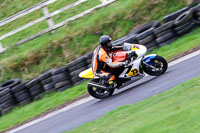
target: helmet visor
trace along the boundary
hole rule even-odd
[[[107,42],[107,47],[109,48],[113,47],[112,46],[111,40],[108,44]]]

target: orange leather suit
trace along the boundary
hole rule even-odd
[[[92,68],[94,75],[104,78],[107,82],[115,80],[115,76],[108,72],[105,72],[104,69],[106,65],[107,65],[112,68],[117,68],[122,66],[122,62],[112,62],[112,60],[109,56],[107,52],[100,46],[98,47],[94,50],[92,61]]]

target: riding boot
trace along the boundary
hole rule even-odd
[[[114,81],[110,81],[106,84],[106,88],[109,89],[113,89],[114,87]]]

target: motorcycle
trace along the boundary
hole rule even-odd
[[[158,55],[154,54],[152,54],[145,56],[147,49],[145,46],[137,44],[124,43],[124,44],[120,49],[110,52],[109,53],[110,58],[111,57],[113,61],[122,62],[126,62],[126,66],[125,67],[115,68],[113,69],[109,68],[109,67],[106,69],[112,69],[108,72],[110,72],[114,75],[115,75],[116,79],[113,86],[113,89],[108,89],[104,82],[104,79],[101,78],[94,75],[92,71],[92,68],[86,69],[88,70],[82,71],[79,75],[79,77],[83,78],[87,78],[92,79],[88,82],[88,86],[87,88],[90,95],[98,99],[103,99],[109,97],[113,94],[115,89],[120,89],[126,82],[131,81],[131,84],[132,83],[144,77],[145,76],[144,72],[145,73],[152,76],[158,76],[166,72],[168,65],[167,61],[162,57]]]

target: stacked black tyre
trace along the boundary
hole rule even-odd
[[[157,21],[153,21],[155,22],[151,22],[144,25],[135,30],[135,32],[134,32],[136,35],[136,39],[138,43],[146,46],[148,50],[150,50],[156,47],[157,45],[156,41],[155,40],[156,38],[154,34],[154,29],[160,26],[160,23]]]
[[[117,46],[121,45],[125,43],[137,43],[135,31],[132,32],[128,35],[118,39],[114,41],[113,40],[113,45],[116,46]]]
[[[30,95],[28,90],[25,85],[27,85],[25,84],[29,82],[27,81],[25,82],[23,82],[12,88],[11,87],[11,91],[14,96],[15,100],[17,104],[23,106],[21,105],[25,105],[31,102],[32,100],[32,99],[31,95]]]
[[[71,80],[74,85],[78,84],[84,80],[85,79],[83,79],[79,77],[79,73],[87,69],[88,69],[88,65],[87,60],[85,56],[82,57],[77,59],[73,61],[68,64],[67,65],[67,66],[69,70]]]
[[[33,99],[33,100],[40,99],[43,95],[45,91],[44,91],[43,87],[40,82],[40,77],[36,77],[36,78],[30,81],[25,84],[25,87],[28,88],[29,93]]]
[[[166,23],[170,21],[173,21],[174,20],[183,13],[189,10],[191,8],[187,7],[185,7],[181,9],[168,15],[164,17],[163,18],[163,22]]]
[[[91,52],[85,55],[87,66],[88,68],[92,67],[92,60],[93,52]]]
[[[189,10],[183,13],[175,19],[174,24],[175,25],[174,29],[177,35],[180,36],[186,33],[187,33],[192,30],[195,25],[195,24],[192,20],[193,16],[192,9]]]
[[[190,10],[192,10],[193,19],[192,20],[195,24],[199,26],[200,24],[200,3],[198,6],[194,7]]]
[[[54,69],[51,69],[38,76],[38,77],[40,81],[40,85],[41,83],[43,90],[44,88],[45,93],[46,93],[50,92],[55,91],[54,84],[52,78],[52,71],[54,71]]]
[[[63,91],[72,86],[72,82],[71,82],[68,70],[68,67],[66,66],[64,67],[63,67],[55,69],[52,71],[51,72],[52,77],[50,78],[52,78],[52,82],[50,84],[49,82],[49,87],[52,88],[53,88],[57,91]]]
[[[167,22],[163,24],[159,27],[155,29],[154,28],[154,33],[156,37],[156,43],[160,46],[166,45],[169,44],[175,40],[177,39],[175,38],[177,38],[175,33],[173,29],[174,27],[174,22],[173,20],[168,22]]]
[[[9,80],[0,84],[0,115],[3,115],[7,113],[15,106],[16,102],[14,97],[11,91],[9,90],[12,88],[21,83],[22,82],[18,79],[12,79],[10,80]]]

